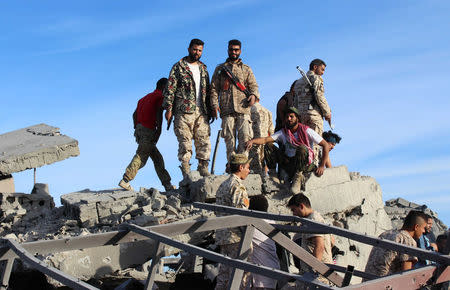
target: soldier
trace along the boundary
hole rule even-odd
[[[300,122],[308,126],[317,132],[321,137],[323,132],[323,117],[331,124],[331,110],[324,95],[324,88],[322,75],[324,74],[326,65],[324,61],[319,59],[314,59],[310,64],[309,70],[307,73],[308,78],[313,86],[316,93],[315,98],[307,82],[302,78],[296,81],[294,88],[296,100],[300,115]],[[319,146],[314,148],[316,155],[314,156],[318,157]]]
[[[295,80],[291,85],[290,90],[283,95],[279,100],[277,103],[277,109],[276,120],[275,131],[278,131],[284,127],[285,115],[288,108],[294,106],[294,97],[295,93],[294,86],[296,82]]]
[[[161,133],[162,121],[162,109],[161,105],[163,100],[162,90],[167,85],[167,78],[161,78],[157,83],[155,90],[139,100],[137,107],[133,115],[133,119],[135,131],[134,135],[138,144],[136,153],[127,168],[123,176],[123,179],[119,182],[119,186],[127,190],[134,191],[129,182],[134,179],[139,169],[144,167],[149,157],[151,157],[155,167],[156,172],[166,191],[171,190],[176,188],[171,184],[171,178],[165,167],[163,158],[156,146]]]
[[[206,176],[210,175],[208,168],[209,158],[211,153],[209,115],[211,114],[216,117],[217,103],[211,104],[209,76],[206,66],[199,60],[202,54],[204,42],[198,39],[192,39],[189,45],[188,50],[189,55],[183,58],[172,67],[168,81],[168,85],[164,93],[164,98],[163,107],[166,111],[165,115],[166,120],[170,120],[174,115],[174,131],[179,143],[178,154],[178,158],[181,163],[180,167],[184,178],[190,173],[190,166],[189,162],[192,155],[192,140],[194,140],[196,155],[198,162],[198,167],[197,169],[202,176]]]
[[[219,187],[216,193],[216,204],[248,209],[249,205],[249,198],[245,187],[242,182],[248,175],[250,171],[249,166],[250,161],[245,154],[237,154],[233,153],[230,158],[230,169],[231,173],[228,179],[223,182]],[[242,237],[241,229],[237,228],[231,228],[229,229],[224,229],[216,230],[216,244],[220,246],[221,253],[232,258],[238,258],[239,244]],[[216,289],[228,289],[227,286],[233,268],[220,263],[217,279]],[[246,278],[249,274],[245,274],[243,280],[243,284],[246,284]],[[222,215],[219,211],[216,215],[220,216]]]
[[[315,131],[299,122],[298,111],[296,108],[292,107],[287,110],[285,121],[285,127],[281,130],[276,132],[271,136],[252,139],[246,143],[248,150],[255,144],[259,145],[276,142],[279,144],[280,148],[273,146],[270,147],[273,152],[265,152],[265,158],[269,168],[275,168],[277,162],[280,170],[280,175],[285,182],[287,182],[292,179],[291,189],[292,193],[299,193],[302,182],[305,178],[304,174],[308,174],[313,171],[319,176],[323,174],[325,166],[325,162],[328,158],[329,146],[327,142],[319,135]],[[313,162],[314,158],[313,147],[316,143],[323,147],[322,159],[317,169]]]
[[[211,83],[211,97],[215,105],[220,97],[220,115],[222,119],[222,135],[226,144],[227,159],[229,163],[232,152],[245,153],[245,143],[252,138],[252,133],[250,112],[250,108],[259,97],[258,85],[251,69],[248,65],[245,65],[239,57],[241,53],[241,41],[233,39],[228,42],[228,58],[226,62],[217,66],[213,75]],[[248,91],[248,96],[235,84],[225,72],[224,67],[226,67]],[[238,139],[238,145],[236,150],[236,139]]]
[[[364,271],[379,276],[384,276],[403,271],[410,270],[417,261],[417,258],[405,253],[401,253],[391,250],[378,247],[373,247]],[[390,230],[383,233],[378,237],[381,238],[397,242],[408,246],[415,247],[417,246],[415,239],[419,239],[425,231],[425,227],[427,226],[427,217],[423,212],[419,211],[411,210],[406,217],[401,230]]]
[[[253,135],[254,138],[265,137],[269,136],[274,134],[274,128],[272,118],[272,113],[267,109],[260,104],[258,99],[255,104],[251,108],[251,115]],[[259,173],[264,176],[266,172],[266,168],[264,160],[264,145],[257,145],[253,146],[249,153],[252,160],[250,164],[250,169],[254,171],[252,172]]]
[[[307,233],[305,234],[301,234],[301,246],[323,263],[333,263],[332,254],[332,236],[329,234],[315,234]],[[319,212],[313,210],[309,198],[302,194],[296,194],[289,200],[287,205],[295,216],[310,219],[317,222],[326,223]],[[330,285],[332,284],[324,277],[315,273],[315,278],[321,282]],[[301,263],[301,273],[312,272],[311,268],[302,262]]]

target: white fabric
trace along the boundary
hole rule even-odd
[[[294,146],[289,142],[288,143],[288,138],[283,132],[283,130],[279,130],[272,135],[270,137],[275,141],[284,145],[285,145],[285,152],[286,156],[291,157],[295,157],[296,147]],[[309,127],[306,132],[308,136],[311,149],[314,145],[320,143],[323,139],[319,134]],[[293,134],[295,138],[299,138],[297,132]]]
[[[192,73],[195,85],[196,93],[196,105],[199,107],[201,107],[200,93],[200,73],[199,66],[196,62],[196,64],[187,63]]]
[[[254,235],[252,240],[253,250],[250,258],[251,262],[258,265],[262,265],[267,267],[276,269],[280,269],[280,266],[277,254],[276,253],[276,247],[275,242],[259,231],[260,230],[255,229]],[[271,288],[275,289],[277,281],[265,276],[252,273],[252,279],[253,287]],[[269,223],[273,223],[274,221],[264,220]]]

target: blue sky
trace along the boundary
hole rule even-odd
[[[295,68],[298,64],[305,68],[314,57],[324,59],[328,65],[324,76],[326,95],[331,107],[336,131],[344,138],[332,153],[333,165],[346,164],[350,170],[375,177],[382,187],[384,199],[402,197],[415,202],[429,205],[446,224],[450,224],[450,124],[448,120],[450,81],[450,21],[450,4],[446,1],[250,1],[211,1],[199,2],[177,1],[35,1],[28,2],[0,1],[0,93],[1,99],[0,134],[42,122],[59,127],[63,133],[79,140],[81,156],[37,169],[38,182],[49,183],[51,192],[58,203],[59,195],[87,188],[98,190],[116,186],[135,151],[131,116],[139,98],[152,91],[158,78],[168,76],[171,66],[186,54],[190,38],[200,38],[206,42],[202,59],[207,65],[211,74],[217,64],[225,60],[227,41],[236,37],[243,42],[242,59],[252,67],[260,87],[261,104],[274,111],[277,101],[299,75]],[[172,130],[163,132],[159,146],[175,184],[181,177],[176,156],[177,142]],[[137,188],[141,186],[162,188],[150,161],[131,184]],[[32,185],[32,170],[14,175],[17,191],[30,192]],[[221,140],[215,172],[222,172],[225,165],[225,146]],[[220,120],[212,125],[211,142],[215,141]]]

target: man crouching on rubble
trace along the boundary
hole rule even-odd
[[[230,160],[230,169],[231,173],[228,179],[221,184],[218,189],[216,195],[216,204],[221,205],[248,209],[249,205],[249,198],[245,187],[242,182],[248,175],[250,171],[249,166],[250,161],[245,154],[236,154],[232,153]],[[221,253],[232,258],[238,258],[239,246],[242,235],[242,232],[240,228],[230,228],[228,229],[224,229],[216,230],[216,244],[220,246]],[[232,267],[220,263],[217,279],[216,289],[228,289],[228,283],[231,279]],[[246,285],[248,277],[248,273],[245,273],[243,278],[242,285]],[[215,216],[222,216],[218,211]]]
[[[262,145],[268,143],[272,143],[276,141],[279,145],[279,149],[274,146],[270,147],[266,146],[266,161],[270,168],[274,168],[276,162],[279,165],[280,177],[286,181],[292,180],[291,187],[292,194],[296,194],[300,192],[301,184],[305,173],[314,171],[319,177],[323,174],[325,166],[325,162],[328,158],[330,148],[328,143],[322,137],[309,127],[300,123],[298,110],[294,107],[289,107],[285,116],[285,127],[272,135],[267,137],[256,138],[249,141],[246,144],[248,151],[253,144]],[[316,168],[313,162],[314,158],[314,154],[313,147],[316,143],[323,147],[323,152],[321,161],[319,167]]]

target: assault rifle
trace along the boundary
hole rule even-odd
[[[305,72],[299,67],[301,66],[296,66],[297,69],[300,73],[304,79],[307,84],[310,88],[312,92],[313,97],[310,104],[310,109],[312,109],[313,105],[317,104],[317,96],[316,91]],[[334,128],[334,124],[331,123],[331,121],[328,121],[329,124],[332,131]],[[323,114],[321,110],[319,108],[319,112],[323,118]]]
[[[225,74],[229,77],[232,82],[239,90],[245,94],[247,98],[251,95],[250,91],[247,89],[231,71],[231,70],[224,65],[222,65],[221,68]]]

